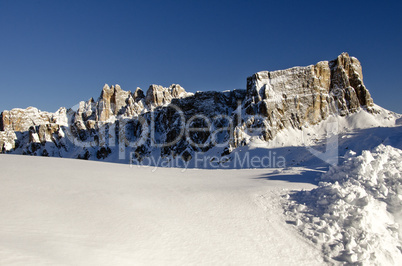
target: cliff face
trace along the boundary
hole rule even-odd
[[[55,123],[61,125],[66,125],[67,122],[65,118],[66,114],[66,108],[61,108],[55,113],[43,112],[33,107],[28,107],[27,109],[23,109],[17,108],[10,111],[4,110],[0,115],[0,131],[12,131],[23,132],[29,130],[30,127],[34,125],[38,125],[50,123]]]
[[[355,58],[343,53],[336,59],[332,61],[323,61],[307,67],[294,67],[289,69],[270,72],[266,71],[256,73],[247,79],[247,96],[243,105],[247,115],[258,115],[264,117],[265,129],[263,136],[266,141],[273,138],[279,130],[288,127],[300,128],[304,125],[314,125],[325,119],[332,114],[338,114],[342,116],[355,112],[363,107],[372,112],[373,101],[369,92],[363,84],[362,68],[360,62]]]
[[[133,93],[121,89],[119,85],[111,86],[105,85],[98,100],[91,99],[67,110],[63,107],[56,113],[41,112],[35,108],[17,109],[2,112],[0,119],[0,150],[17,153],[95,159],[105,158],[116,152],[133,153],[140,160],[156,152],[160,156],[178,156],[189,161],[196,152],[203,152],[218,147],[222,154],[229,154],[234,148],[247,144],[251,137],[256,137],[266,141],[272,140],[278,132],[285,128],[294,128],[301,129],[305,126],[316,124],[324,120],[330,115],[346,116],[363,108],[372,113],[373,103],[370,94],[364,85],[361,66],[358,60],[345,53],[332,61],[323,61],[307,67],[298,67],[272,72],[265,71],[257,73],[247,79],[247,89],[227,92],[208,92],[188,93],[179,85],[172,85],[167,88],[151,84],[146,94],[138,87]]]

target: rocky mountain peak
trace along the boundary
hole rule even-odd
[[[132,97],[136,100],[134,101],[138,101],[146,97],[145,96],[145,95],[142,89],[138,87],[137,87],[133,94],[132,93]]]
[[[246,113],[250,115],[260,114],[266,117],[271,124],[277,124],[281,129],[288,126],[299,127],[306,123],[309,124],[315,124],[327,118],[329,114],[337,113],[344,115],[354,112],[362,106],[369,109],[373,106],[373,101],[363,82],[362,69],[359,61],[355,57],[350,57],[347,53],[343,53],[336,59],[332,61],[323,61],[316,64],[305,67],[294,67],[289,69],[276,71],[263,71],[255,74],[247,79],[247,98],[245,104]]]
[[[150,109],[170,103],[174,98],[180,98],[185,97],[189,95],[180,85],[176,84],[172,84],[170,87],[166,88],[159,85],[151,85],[146,93],[145,102]]]

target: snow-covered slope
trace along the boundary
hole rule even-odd
[[[316,187],[309,183],[297,182],[297,178],[291,183],[279,180],[269,180],[266,176],[275,170],[202,170],[158,169],[154,172],[151,168],[77,160],[13,155],[0,155],[0,265],[7,265],[221,265],[322,265],[323,259],[320,250],[304,239],[286,223],[278,197],[283,189],[299,190]],[[304,171],[307,177],[314,178],[317,172],[300,170],[289,172],[289,179]]]
[[[311,168],[297,167],[282,169],[212,170],[144,167],[57,158],[31,157],[16,155],[0,155],[1,172],[0,177],[0,264],[5,265],[177,265],[214,265],[218,264],[243,265],[315,265],[353,263],[364,263],[368,265],[400,265],[402,261],[402,244],[398,229],[401,222],[402,176],[402,150],[382,145],[370,152],[365,150],[362,157],[350,152],[342,165],[331,168],[328,172]]]

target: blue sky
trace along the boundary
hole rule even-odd
[[[259,71],[284,69],[294,66],[310,65],[322,60],[331,60],[344,51],[358,58],[363,66],[364,81],[376,103],[388,109],[402,113],[402,86],[400,81],[402,56],[402,30],[401,1],[386,2],[356,1],[87,1],[38,1],[0,0],[0,109],[35,106],[42,110],[55,111],[61,106],[68,107],[91,97],[98,98],[104,84],[120,84],[124,90],[134,90],[137,86],[146,90],[151,83],[166,86],[177,82],[188,91],[225,90],[245,87],[247,76]]]

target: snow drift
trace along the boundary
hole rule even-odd
[[[366,150],[358,157],[352,150],[347,154],[343,164],[333,167],[326,173],[322,175],[318,188],[308,191],[303,191],[288,195],[289,201],[285,202],[286,214],[293,218],[294,223],[305,236],[322,247],[323,252],[327,258],[350,263],[363,263],[383,265],[396,265],[402,263],[402,245],[400,231],[402,208],[402,151],[393,147],[380,145],[371,152]]]

